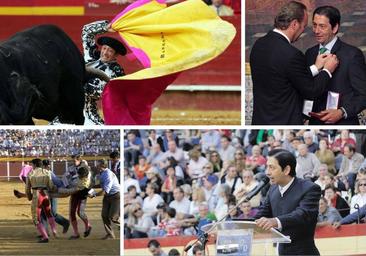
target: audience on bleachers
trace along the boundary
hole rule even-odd
[[[366,205],[366,162],[364,156],[356,150],[358,144],[362,144],[356,131],[351,133],[347,130],[234,130],[155,130],[145,131],[129,130],[125,136],[125,198],[125,212],[129,213],[125,220],[125,228],[130,229],[127,238],[133,237],[134,231],[138,237],[143,230],[150,237],[183,235],[193,235],[202,233],[201,227],[222,218],[229,220],[240,220],[252,218],[266,195],[266,188],[248,202],[243,202],[237,206],[238,202],[257,186],[259,180],[264,176],[268,152],[276,148],[285,148],[297,156],[297,176],[311,180],[321,187],[323,195],[319,207],[319,226],[328,225],[335,223]],[[136,173],[136,166],[144,170]],[[130,225],[133,219],[135,226]],[[136,205],[140,205],[141,212]],[[144,225],[144,229],[138,228]]]
[[[24,129],[20,130],[16,129],[8,130],[0,130],[0,156],[19,157],[62,157],[72,155],[81,154],[85,156],[102,155],[108,155],[112,151],[119,151],[120,131],[118,130],[86,130],[68,129],[46,130],[28,130]]]

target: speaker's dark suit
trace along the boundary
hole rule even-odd
[[[250,62],[253,85],[253,114],[252,125],[270,125],[303,124],[302,115],[303,99],[308,97],[312,99],[321,95],[325,90],[330,78],[328,74],[324,71],[320,72],[318,76],[313,78],[310,70],[307,66],[304,54],[299,50],[290,44],[285,37],[276,32],[270,31],[267,35],[257,40],[252,49],[250,56]]]
[[[338,39],[331,50],[331,53],[336,55],[339,60],[339,66],[332,75],[333,76],[328,86],[328,90],[315,100],[313,106],[313,112],[319,112],[326,109],[327,91],[330,91],[340,93],[340,98],[339,107],[343,107],[347,113],[347,119],[343,118],[336,123],[336,125],[349,125],[358,124],[357,114],[366,108],[366,67],[363,53],[358,48],[345,43]],[[306,51],[306,58],[308,66],[314,64],[319,51],[319,44]],[[316,125],[325,123],[315,118],[310,118],[310,124]]]
[[[270,188],[264,203],[260,208],[255,218],[265,217],[272,218],[276,217],[280,220],[282,227],[281,233],[290,237],[292,242],[288,244],[280,244],[279,249],[280,255],[320,255],[314,243],[314,234],[318,215],[319,201],[321,194],[321,188],[311,181],[295,178],[294,181],[282,197],[279,191],[278,185],[272,185]]]

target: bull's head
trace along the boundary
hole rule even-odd
[[[40,98],[41,94],[35,86],[30,82],[28,78],[24,77],[13,71],[10,75],[6,84],[3,84],[1,90],[2,94],[0,102],[0,124],[32,124],[32,114],[34,109],[35,101]]]

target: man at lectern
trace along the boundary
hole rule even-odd
[[[279,244],[278,250],[280,255],[320,255],[314,243],[314,236],[318,213],[319,200],[321,196],[321,188],[313,182],[296,177],[295,166],[296,168],[296,158],[289,151],[282,149],[275,149],[270,152],[267,163],[267,176],[270,178],[271,186],[264,203],[255,217],[257,225],[265,230],[275,228],[285,235],[290,237],[292,243],[284,244]]]

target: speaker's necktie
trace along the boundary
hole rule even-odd
[[[327,50],[327,48],[323,47],[319,49],[319,54],[322,54],[326,52]]]

